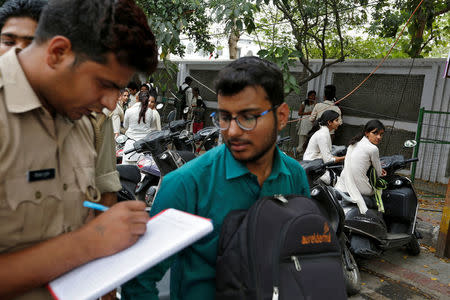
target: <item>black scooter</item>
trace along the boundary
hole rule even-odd
[[[174,141],[179,141],[178,137],[180,133],[178,132],[173,132],[169,129],[150,133],[143,139],[139,140],[134,143],[134,148],[127,151],[124,153],[127,154],[133,152],[148,154],[151,154],[153,160],[159,172],[159,179],[156,185],[152,185],[145,189],[146,193],[144,199],[147,205],[151,207],[162,180],[162,178],[170,172],[180,167],[188,161],[193,159],[196,157],[194,153],[190,151],[178,151],[169,149],[168,145],[174,143]]]
[[[406,177],[395,174],[397,170],[404,168],[406,164],[419,160],[416,158],[405,160],[402,155],[396,155],[381,158],[382,168],[386,170],[387,174],[384,178],[388,184],[387,188],[383,192],[382,197],[385,213],[379,212],[376,202],[373,197],[363,197],[368,209],[367,214],[361,214],[356,204],[346,201],[345,197],[334,189],[334,194],[340,203],[345,213],[345,232],[349,239],[352,252],[359,256],[366,257],[378,256],[385,250],[398,247],[405,246],[410,255],[418,255],[420,252],[420,246],[418,240],[421,236],[416,232],[416,223],[418,207],[418,202],[416,194],[410,180]]]
[[[301,162],[307,174],[311,189],[311,197],[321,203],[329,203],[328,215],[337,214],[342,222],[339,223],[338,227],[342,226],[344,234],[340,235],[342,243],[344,270],[348,294],[357,294],[360,288],[360,280],[358,268],[350,252],[360,257],[370,257],[379,256],[384,250],[405,246],[410,255],[417,255],[421,252],[418,240],[421,236],[415,231],[418,206],[417,198],[410,180],[406,177],[395,174],[396,171],[405,167],[407,163],[417,161],[417,158],[405,160],[400,154],[381,158],[382,167],[387,171],[385,178],[388,184],[382,195],[385,213],[379,212],[375,200],[370,197],[363,197],[369,210],[365,214],[361,214],[356,204],[346,200],[349,195],[343,194],[334,188],[324,184],[319,179],[327,168],[333,168],[332,163],[324,164],[322,160],[306,161]]]
[[[162,178],[164,176],[171,171],[175,170],[186,162],[197,157],[188,148],[187,151],[170,150],[168,146],[173,145],[176,149],[175,144],[180,145],[184,145],[184,138],[181,136],[185,125],[183,120],[171,122],[165,130],[152,132],[143,139],[139,140],[134,143],[134,148],[127,151],[124,154],[135,152],[144,154],[140,160],[138,160],[137,165],[118,165],[117,168],[122,186],[122,190],[117,193],[118,197],[118,201],[139,199],[146,202],[147,206],[151,206]],[[180,150],[186,150],[185,147]],[[142,179],[141,173],[144,175]]]
[[[361,288],[361,279],[358,266],[349,248],[350,243],[344,231],[345,219],[344,212],[340,204],[334,195],[332,187],[326,185],[319,179],[333,163],[325,163],[320,159],[310,161],[302,161],[300,162],[306,173],[311,190],[311,198],[317,202],[324,216],[326,216],[328,220],[340,241],[341,249],[341,257],[347,293],[349,295],[357,294]]]

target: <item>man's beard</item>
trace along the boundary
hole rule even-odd
[[[274,126],[270,136],[266,139],[266,143],[263,145],[261,150],[259,151],[254,155],[248,158],[244,159],[240,159],[236,157],[231,149],[230,144],[233,140],[226,140],[225,143],[230,152],[236,160],[242,163],[249,163],[257,161],[267,153],[272,147],[276,142],[278,132],[276,126]]]

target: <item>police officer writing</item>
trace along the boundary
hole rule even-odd
[[[0,58],[0,154],[2,159],[0,173],[0,299],[53,299],[43,286],[56,277],[80,265],[97,258],[113,254],[130,246],[145,232],[148,215],[144,210],[144,203],[133,201],[124,202],[114,205],[106,212],[88,222],[87,218],[93,213],[81,204],[96,187],[95,169],[96,153],[92,126],[86,116],[94,112],[100,112],[104,107],[114,110],[119,89],[127,84],[136,71],[151,72],[157,67],[157,49],[154,36],[148,26],[146,17],[132,0],[103,1],[97,0],[51,0],[42,13],[33,43],[22,51],[9,51]]]

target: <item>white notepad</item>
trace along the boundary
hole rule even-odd
[[[147,225],[147,232],[132,246],[116,254],[98,259],[83,265],[61,276],[50,282],[48,287],[55,299],[64,300],[85,300],[98,298],[139,274],[155,265],[203,237],[213,230],[213,226],[211,220],[173,209],[167,209],[151,219]]]

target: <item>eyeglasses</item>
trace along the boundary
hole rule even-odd
[[[219,111],[217,112],[213,112],[210,116],[212,120],[214,125],[223,131],[229,129],[232,120],[235,120],[238,126],[242,129],[246,131],[251,131],[256,127],[257,123],[257,119],[278,108],[279,104],[269,109],[264,111],[261,113],[256,115],[248,113],[240,114],[232,118],[229,113]]]

